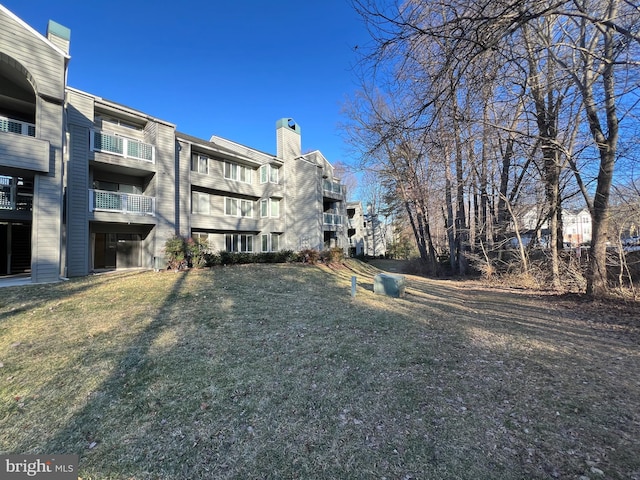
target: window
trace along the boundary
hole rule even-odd
[[[225,162],[224,165],[224,177],[228,179],[237,179],[237,171],[238,165],[227,162]]]
[[[253,217],[253,202],[249,200],[245,200],[226,197],[225,200],[225,215],[235,216],[242,217]]]
[[[276,218],[274,217],[279,217],[279,208],[280,204],[279,200],[271,199],[270,200],[270,205],[271,207],[270,216]]]
[[[271,165],[267,164],[260,167],[260,183],[270,183],[279,184],[279,169]]]
[[[211,246],[211,238],[210,234],[203,232],[192,232],[192,236],[193,240],[197,242],[201,245],[207,250],[209,250]]]
[[[237,164],[229,162],[224,162],[224,178],[251,184],[252,182],[252,177],[251,173],[252,171],[250,168]]]
[[[191,169],[192,171],[205,174],[209,174],[209,158],[205,156],[197,155],[192,156]]]
[[[132,194],[139,195],[143,195],[143,190],[141,186],[137,185],[118,183],[100,180],[93,180],[93,188],[97,190],[109,191]]]
[[[225,215],[237,216],[238,203],[238,199],[229,198],[225,198]]]
[[[101,121],[104,123],[110,123],[108,124],[116,125],[130,129],[135,130],[142,132],[144,127],[131,123],[125,121],[114,117],[110,117],[105,115],[96,115],[96,122]]]
[[[244,200],[240,200],[240,215],[241,217],[245,217],[252,218],[253,216],[253,203],[252,201]]]
[[[253,252],[253,236],[245,234],[225,234],[225,241],[226,251],[231,252]]]
[[[192,192],[192,213],[199,214],[210,215],[210,195],[200,192]]]
[[[261,234],[261,252],[275,252],[279,250],[279,246],[280,234]]]
[[[279,217],[280,203],[279,199],[268,198],[270,199],[265,199],[261,200],[260,207],[261,217],[275,217],[273,218]]]

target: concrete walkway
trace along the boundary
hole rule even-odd
[[[24,274],[22,275],[0,276],[0,288],[3,287],[17,286],[28,285],[32,284],[31,277],[28,275]]]

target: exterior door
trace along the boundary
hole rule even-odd
[[[136,234],[118,234],[117,243],[117,257],[116,262],[118,268],[133,268],[141,266],[141,256],[140,254],[141,250],[140,246],[141,244],[140,235]]]
[[[116,268],[117,234],[103,233],[95,233],[94,266],[95,269],[101,269]]]

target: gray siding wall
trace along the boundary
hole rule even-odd
[[[34,194],[32,220],[32,249],[31,276],[33,282],[38,283],[57,281],[61,272],[61,260],[62,186],[62,152],[63,110],[62,105],[51,103],[38,99],[39,133],[50,142],[50,166],[48,175],[36,175],[34,179]]]
[[[192,154],[192,147],[191,143],[185,142],[176,142],[176,172],[178,187],[176,190],[174,199],[176,211],[176,229],[182,237],[190,236],[192,227],[191,220],[191,189],[190,184],[191,180],[190,161]]]
[[[259,182],[259,168],[248,167],[252,170],[252,180],[251,184],[224,178],[224,165],[225,161],[220,159],[209,157],[209,173],[205,174],[194,172],[190,172],[191,180],[192,185],[206,188],[207,189],[233,193],[237,195],[251,196],[257,198],[261,196],[261,191],[263,186]]]
[[[29,73],[35,81],[38,95],[48,97],[62,102],[64,98],[65,77],[64,56],[59,50],[55,49],[45,38],[18,21],[0,7],[0,50],[20,63]]]
[[[89,212],[88,203],[88,136],[89,132],[88,128],[79,125],[69,124],[69,160],[67,164],[68,179],[67,188],[67,213],[66,217],[67,237],[67,276],[71,277],[87,275],[89,271],[88,216]]]
[[[92,126],[94,102],[92,97],[69,91],[67,95],[67,119],[69,135],[66,188],[66,226],[67,276],[73,277],[87,275],[90,270],[89,227],[88,220],[89,211],[88,204],[89,172],[89,133]]]
[[[176,164],[175,128],[164,124],[150,122],[149,128],[155,129],[156,161],[157,172],[155,176],[156,196],[156,209],[157,225],[155,229],[154,240],[153,256],[163,256],[164,245],[167,239],[177,233],[186,234],[189,232],[179,232],[176,220],[177,213],[176,202],[188,201],[188,193],[183,196],[182,191],[186,185],[182,181],[178,186],[179,174]],[[153,262],[153,258],[143,259],[143,265],[147,262]]]
[[[321,249],[323,245],[322,226],[322,216],[321,171],[316,165],[300,159],[296,160],[287,160],[286,169],[287,178],[285,200],[286,223],[285,228],[285,244],[282,248],[298,250],[306,248]]]
[[[37,175],[34,180],[34,192],[32,226],[32,247],[31,278],[34,283],[42,283],[58,281],[60,273],[61,243],[61,209],[62,199],[60,182],[58,178]]]
[[[23,72],[35,88],[36,98],[36,138],[49,143],[47,173],[42,175],[35,174],[32,222],[32,253],[31,274],[33,282],[51,282],[57,280],[61,272],[62,179],[63,108],[65,83],[65,55],[57,49],[39,34],[19,21],[4,9],[0,7],[0,51],[5,55],[4,59],[14,63],[13,67]],[[39,164],[42,160],[35,160],[26,164]]]
[[[10,133],[0,132],[0,166],[13,168],[13,169],[33,171],[41,173],[48,173],[50,165],[50,145],[48,141],[42,139]]]
[[[301,137],[300,133],[286,126],[281,126],[276,129],[277,149],[277,158],[293,160],[301,155]]]

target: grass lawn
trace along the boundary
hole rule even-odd
[[[397,300],[372,293],[373,267],[350,261],[346,267],[291,265],[238,266],[182,272],[129,272],[94,276],[51,285],[0,288],[0,453],[79,454],[81,478],[86,479],[567,479],[640,479],[640,309],[616,310],[616,305],[596,305],[550,294],[490,288],[474,282],[439,281],[408,276],[407,296]],[[350,278],[358,276],[357,297],[350,297]]]

